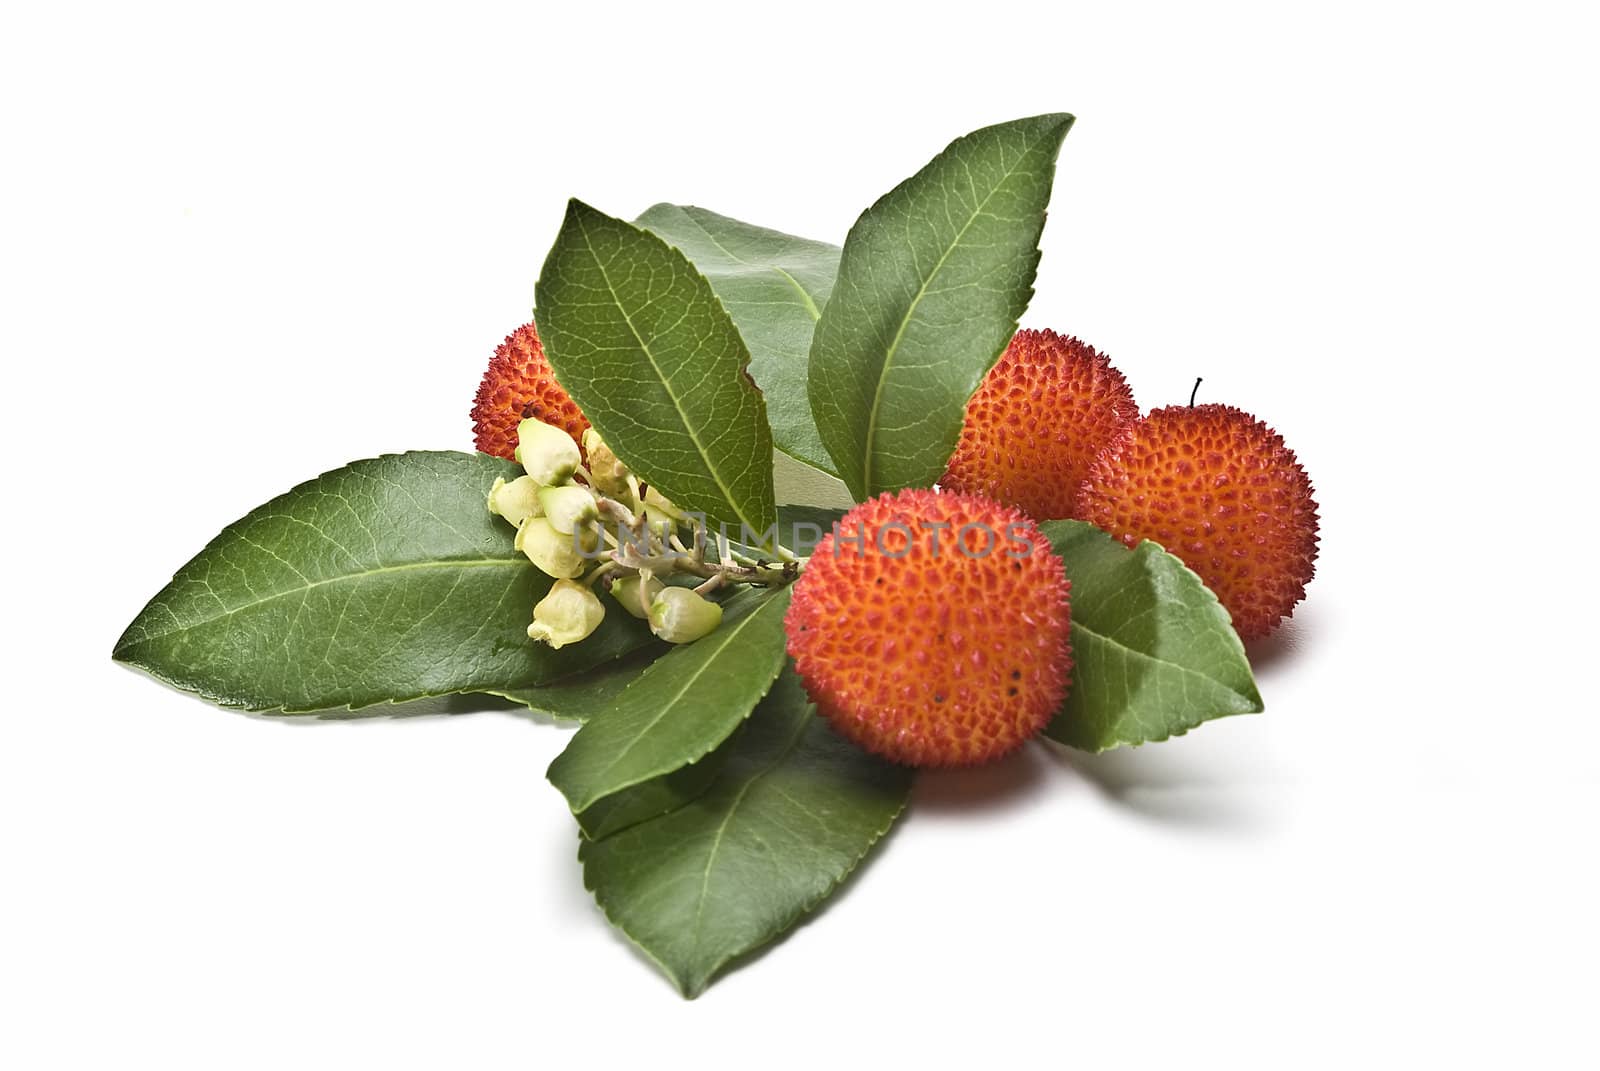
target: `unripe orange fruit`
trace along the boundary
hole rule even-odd
[[[1071,672],[1068,583],[1062,563],[1033,522],[1018,511],[977,496],[906,489],[853,507],[817,546],[795,586],[786,624],[789,652],[814,704],[841,734],[867,750],[894,761],[919,766],[966,766],[999,758],[1041,730],[1062,704]]]
[[[1140,415],[1128,383],[1103,354],[1077,339],[1050,331],[1020,330],[968,402],[960,438],[939,485],[948,490],[981,495],[1018,508],[1039,520],[1075,517],[1076,495],[1096,454],[1126,432]]]
[[[1318,543],[1318,519],[1311,481],[1281,437],[1257,418],[1230,406],[1212,404],[1158,408],[1137,424],[1130,439],[1105,450],[1095,462],[1079,496],[1079,515],[1132,546],[1145,538],[1160,544],[1199,574],[1230,613],[1239,636],[1249,640],[1269,633],[1304,597],[1306,584],[1312,579]]]
[[[472,413],[477,450],[512,461],[517,443],[517,425],[530,417],[563,429],[581,444],[582,433],[590,425],[577,406],[556,381],[533,322],[518,328],[496,349],[478,389]]]

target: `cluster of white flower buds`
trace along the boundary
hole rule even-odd
[[[488,495],[488,510],[516,527],[515,548],[556,582],[534,608],[528,637],[556,648],[588,638],[603,622],[606,608],[594,589],[602,585],[630,615],[648,621],[654,635],[673,643],[690,643],[714,631],[721,622],[722,608],[705,596],[727,578],[727,566],[711,566],[704,560],[705,532],[652,488],[642,486],[592,428],[584,433],[585,468],[577,443],[563,430],[531,418],[520,423],[515,457],[526,473],[509,481],[497,477]],[[679,573],[702,580],[697,588],[674,586],[663,581]],[[605,529],[607,520],[617,523],[617,534]]]

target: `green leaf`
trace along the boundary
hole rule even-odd
[[[787,505],[779,507],[780,533],[788,548],[803,557],[809,556],[823,537],[830,533],[837,522],[844,516],[845,510],[823,506],[801,505]]]
[[[690,764],[715,749],[745,720],[777,676],[785,659],[783,621],[791,591],[787,587],[772,591],[746,591],[727,601],[723,623],[709,636],[664,654],[617,695],[609,710],[584,724],[546,773],[577,814],[604,797]]]
[[[809,556],[815,547],[842,517],[845,510],[819,506],[801,505],[785,505],[779,507],[778,535],[787,548],[802,557]],[[737,552],[756,557],[761,557],[760,548],[735,542],[730,545]]]
[[[771,438],[764,399],[745,369],[751,359],[735,325],[705,279],[683,255],[652,234],[573,200],[536,286],[540,332],[555,376],[621,460],[683,509],[763,533],[775,519]]]
[[[957,441],[967,401],[1008,343],[1030,298],[1057,154],[1073,117],[1054,113],[988,127],[956,140],[919,172],[888,193],[861,216],[846,239],[835,288],[816,329],[809,358],[809,396],[819,435],[856,500],[903,488],[932,486],[940,477]]]
[[[778,450],[774,455],[774,484],[776,499],[781,510],[785,505],[799,504],[847,509],[856,503],[843,482]]]
[[[487,691],[527,687],[601,663],[651,641],[647,627],[623,613],[615,613],[585,642],[558,651],[530,642],[525,633],[535,603],[552,583],[513,549],[513,530],[486,510],[485,497],[494,477],[514,475],[511,464],[480,454],[415,452],[355,462],[294,488],[226,528],[146,606],[116,644],[113,657],[221,705],[294,713],[408,700],[463,691]]]
[[[666,644],[655,642],[622,659],[531,688],[498,690],[493,693],[558,720],[584,722],[609,710],[623,690],[668,649]],[[602,597],[608,616],[626,614],[621,607]]]
[[[630,937],[662,969],[686,997],[696,997],[723,966],[785,932],[836,889],[902,811],[912,784],[912,771],[880,761],[846,742],[812,711],[797,677],[790,669],[781,676],[732,747],[715,779],[698,797],[666,815],[636,824],[605,839],[583,841],[579,852],[586,883],[610,921]]]
[[[1073,680],[1065,705],[1045,730],[1050,737],[1088,752],[1163,740],[1221,716],[1260,712],[1263,708],[1245,652],[1226,611],[1197,575],[1155,543],[1145,541],[1131,551],[1093,525],[1077,521],[1047,521],[1040,527],[1064,562],[1071,585],[1071,633],[1074,663]]]
[[[841,252],[838,246],[797,237],[741,222],[698,207],[656,204],[636,221],[683,252],[706,278],[736,324],[751,353],[750,373],[764,394],[776,449],[831,475],[835,472],[815,427],[806,390],[807,361],[815,325],[833,287]]]
[[[701,795],[710,785],[735,747],[748,722],[744,722],[709,754],[676,770],[603,797],[575,816],[586,838],[597,840],[635,824],[673,811]]]

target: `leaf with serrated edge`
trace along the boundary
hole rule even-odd
[[[912,771],[877,759],[843,740],[812,709],[792,668],[783,673],[753,715],[709,788],[669,814],[634,825],[605,839],[583,841],[579,852],[586,884],[609,919],[658,964],[685,997],[695,997],[732,960],[777,938],[832,893],[884,834],[904,807],[912,782]]]
[[[924,168],[884,196],[860,217],[847,236],[834,290],[816,328],[809,357],[809,397],[819,435],[856,500],[903,488],[931,486],[942,474],[959,436],[967,401],[1010,340],[1031,295],[1057,154],[1073,117],[1054,113],[984,128],[956,140]]]
[[[635,824],[673,811],[702,794],[710,785],[735,747],[748,722],[744,722],[710,753],[683,767],[601,798],[575,816],[586,838],[597,840]]]
[[[651,207],[635,221],[683,252],[708,281],[737,326],[751,353],[750,372],[764,395],[776,449],[832,476],[834,468],[817,432],[806,391],[807,361],[815,324],[832,290],[841,252],[840,247],[741,222],[703,208],[662,203]]]
[[[223,706],[300,713],[337,708],[359,708],[452,693],[527,687],[608,661],[653,640],[643,623],[615,613],[584,643],[555,651],[526,638],[533,605],[552,584],[513,548],[513,530],[485,508],[487,492],[496,476],[514,477],[514,466],[482,454],[414,452],[359,461],[302,484],[227,527],[148,604],[117,642],[112,657]]]
[[[619,693],[611,709],[584,724],[546,773],[576,814],[603,797],[680,768],[711,752],[739,726],[769,689],[784,661],[783,617],[789,602],[790,588],[770,592],[751,590],[729,599],[721,625],[708,636],[663,655]]]
[[[585,722],[608,711],[621,692],[668,649],[667,645],[655,642],[634,653],[610,663],[532,688],[502,690],[493,693],[557,720]],[[607,618],[626,612],[612,600],[607,603]]]
[[[738,330],[706,280],[682,254],[655,235],[573,200],[536,285],[540,334],[556,378],[623,463],[681,508],[760,533],[775,519],[771,436],[764,399],[747,372],[750,357]]]
[[[1196,574],[1158,545],[1147,541],[1130,550],[1093,525],[1077,521],[1048,521],[1040,527],[1064,563],[1071,586],[1071,635],[1074,664],[1073,679],[1065,705],[1046,728],[1047,736],[1088,752],[1163,740],[1221,716],[1260,712],[1263,708],[1245,652],[1226,611]]]

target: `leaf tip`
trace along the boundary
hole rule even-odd
[[[587,808],[580,805],[579,791],[576,787],[568,784],[565,776],[566,766],[562,760],[568,755],[565,750],[550,763],[545,773],[546,780],[562,794],[573,814],[577,815]]]
[[[113,661],[121,664],[130,665],[136,665],[132,652],[138,644],[138,640],[134,636],[134,630],[138,627],[143,613],[126,627],[115,642],[110,656]]]
[[[569,197],[564,214],[564,227],[576,221],[597,219],[605,216],[600,211],[577,197]]]

